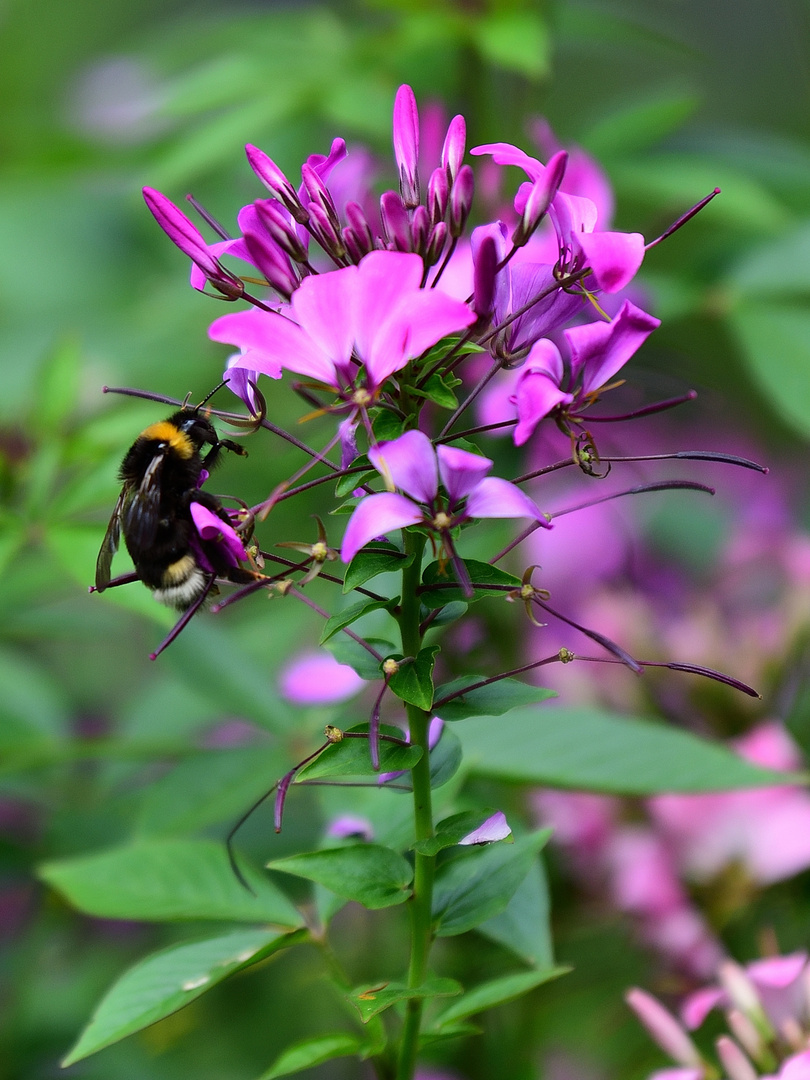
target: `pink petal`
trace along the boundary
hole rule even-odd
[[[701,1025],[710,1011],[720,1005],[728,1002],[728,996],[723,988],[712,986],[700,989],[688,995],[684,1000],[681,1007],[681,1017],[688,1029],[694,1030]]]
[[[239,562],[247,560],[247,553],[240,538],[233,528],[211,511],[198,502],[192,501],[189,509],[195,528],[202,539],[208,542],[214,542],[221,543],[228,554],[230,560],[234,566]]]
[[[786,1060],[783,1064],[778,1076],[778,1080],[810,1080],[810,1051],[804,1051]]]
[[[625,287],[635,276],[644,258],[645,244],[643,236],[638,233],[605,232],[576,235],[576,239],[585,256],[600,289],[607,293],[615,293]]]
[[[585,394],[597,389],[609,381],[634,354],[652,332],[660,325],[660,321],[629,302],[625,301],[617,315],[609,322],[594,322],[574,327],[564,331],[571,353],[571,366],[572,378],[582,377],[581,393]]]
[[[414,253],[386,251],[374,251],[364,257],[358,265],[358,274],[354,292],[352,316],[356,343],[359,356],[367,363],[381,327],[388,321],[391,311],[396,308],[403,294],[410,295],[419,291],[423,266],[421,258]]]
[[[596,227],[597,219],[597,209],[595,204],[589,199],[579,196],[569,195],[559,192],[550,207],[549,212],[561,243],[566,246],[571,243],[573,237],[580,242],[583,234],[591,234]]]
[[[548,524],[547,518],[532,500],[513,484],[500,478],[488,477],[481,481],[467,499],[466,512],[470,517],[491,518],[509,518],[530,517],[546,525]]]
[[[439,466],[439,472],[442,483],[450,497],[451,505],[466,497],[483,479],[492,468],[493,460],[452,446],[439,445],[436,450]]]
[[[351,357],[354,340],[354,325],[352,317],[352,298],[357,286],[357,267],[350,266],[341,269],[307,277],[292,296],[291,307],[295,319],[303,330],[323,353],[327,355],[335,366],[345,370]]]
[[[477,156],[485,154],[492,154],[493,161],[500,165],[514,165],[523,169],[530,178],[535,181],[541,178],[545,171],[545,166],[535,158],[533,158],[512,144],[497,142],[478,146],[471,149],[469,154]]]
[[[369,458],[374,466],[387,481],[419,502],[429,504],[435,499],[438,488],[438,477],[436,456],[430,439],[421,431],[413,430],[392,441],[379,444],[369,450]]]
[[[340,664],[329,652],[303,652],[284,664],[279,676],[279,689],[285,698],[295,704],[330,704],[344,701],[355,695],[364,686],[364,681],[349,665]]]
[[[416,504],[403,496],[393,493],[379,493],[367,497],[358,505],[349,521],[344,537],[341,553],[342,560],[348,563],[360,549],[371,540],[392,530],[419,523],[423,520],[423,513]]]
[[[402,368],[410,359],[419,355],[449,334],[462,330],[475,321],[476,315],[467,305],[437,290],[416,289],[402,294],[384,321],[378,327],[363,356],[369,371],[370,383],[378,386],[393,372]]]
[[[516,388],[515,398],[518,420],[514,433],[514,443],[519,446],[524,444],[533,433],[538,423],[552,411],[558,404],[571,404],[574,396],[561,390],[555,381],[542,370],[537,371],[533,365],[522,372]]]
[[[234,362],[233,367],[248,367],[277,378],[280,367],[319,380],[332,386],[336,386],[336,372],[330,359],[297,324],[279,314],[254,309],[225,315],[214,321],[209,328],[209,337],[213,340],[236,345],[246,354]]]

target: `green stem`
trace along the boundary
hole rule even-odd
[[[432,900],[435,857],[416,853],[415,858],[413,894],[410,901],[411,931],[411,954],[408,978],[408,988],[416,988],[425,981],[432,942]],[[422,756],[412,770],[415,837],[416,841],[433,837],[433,825],[428,738],[430,713],[408,704],[407,708],[410,742],[422,748]],[[425,538],[417,534],[404,533],[406,553],[415,555],[413,562],[403,573],[400,624],[403,655],[416,657],[421,647],[420,618],[420,605],[417,589],[421,575],[421,562]],[[407,1005],[396,1080],[412,1080],[417,1058],[423,1003],[422,999],[410,999]]]

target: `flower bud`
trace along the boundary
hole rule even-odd
[[[244,234],[244,242],[253,263],[264,276],[271,287],[288,300],[299,284],[288,257],[274,242],[270,237],[248,231]]]
[[[758,1074],[749,1060],[737,1044],[729,1037],[724,1035],[717,1038],[716,1045],[717,1053],[729,1080],[758,1080]]]
[[[450,233],[453,238],[457,238],[462,234],[472,206],[474,191],[474,175],[472,169],[469,165],[462,165],[453,183],[450,194]]]
[[[521,219],[514,231],[512,241],[515,247],[522,247],[534,232],[546,214],[551,203],[556,195],[563,178],[569,154],[562,150],[551,159],[542,176],[531,187],[521,214]]]
[[[443,220],[447,212],[450,188],[446,169],[438,168],[432,172],[428,182],[427,204],[431,220],[434,224]]]
[[[446,244],[448,232],[448,228],[446,222],[440,221],[434,226],[429,238],[426,251],[424,257],[425,265],[431,266],[438,262],[442,255]]]
[[[395,98],[393,114],[393,135],[394,153],[398,171],[401,197],[406,208],[411,209],[420,204],[418,169],[419,135],[419,124],[418,111],[415,96],[411,87],[404,83],[398,90]]]
[[[464,117],[460,115],[456,115],[449,124],[442,152],[441,161],[442,167],[446,170],[450,183],[454,181],[461,167],[466,145],[466,123]]]
[[[699,1051],[685,1030],[670,1012],[653,996],[638,988],[634,988],[626,993],[625,999],[659,1047],[679,1064],[688,1067],[696,1067],[702,1064]]]
[[[284,174],[268,155],[255,146],[248,144],[245,149],[250,166],[259,179],[268,189],[290,212],[296,221],[303,224],[307,221],[306,213],[293,186]]]
[[[491,236],[485,236],[478,249],[474,265],[473,288],[473,308],[480,320],[489,320],[493,311],[498,254],[495,239]]]
[[[298,235],[290,225],[283,213],[272,200],[257,200],[254,204],[258,218],[266,229],[273,241],[291,258],[297,262],[305,262],[307,258],[307,252]]]
[[[393,191],[383,192],[380,201],[381,216],[385,234],[390,246],[399,251],[408,252],[413,251],[410,223],[406,208],[400,195]]]

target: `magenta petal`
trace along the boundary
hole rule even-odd
[[[345,369],[351,355],[354,342],[354,330],[352,316],[352,297],[356,287],[358,270],[354,265],[306,278],[292,296],[291,306],[296,321],[318,347],[329,357],[336,367]]]
[[[344,701],[358,693],[364,684],[363,679],[348,665],[340,664],[329,652],[304,652],[295,656],[283,666],[279,676],[279,689],[285,698],[295,704],[330,704]]]
[[[803,1051],[788,1058],[783,1064],[778,1076],[778,1080],[810,1080],[810,1051]]]
[[[364,356],[369,372],[370,383],[380,385],[388,376],[402,367],[412,358],[420,355],[447,335],[466,328],[476,320],[475,314],[466,304],[437,290],[419,289],[399,297],[399,301],[386,320],[380,325],[368,352]]]
[[[430,440],[423,432],[415,430],[407,432],[395,440],[379,444],[369,450],[369,458],[374,466],[386,480],[386,484],[395,486],[419,502],[429,504],[435,499],[438,488],[438,475],[436,455]]]
[[[285,369],[320,380],[332,386],[336,385],[335,369],[330,359],[295,322],[274,312],[266,312],[255,309],[225,315],[214,321],[209,328],[209,336],[212,340],[233,344],[249,355],[249,361],[243,356],[234,362],[234,367],[249,367],[274,377],[279,365]]]
[[[728,1002],[728,996],[725,990],[719,987],[710,986],[699,989],[687,995],[681,1006],[680,1015],[687,1029],[694,1030],[702,1024],[708,1014],[712,1009]]]
[[[577,234],[576,239],[584,254],[596,280],[597,285],[606,293],[614,293],[625,287],[635,276],[644,258],[645,244],[643,236],[638,233],[608,232],[593,232],[589,234]]]
[[[555,381],[541,369],[529,368],[522,372],[516,388],[515,400],[518,422],[514,432],[514,443],[519,446],[524,444],[532,435],[538,423],[552,411],[558,404],[570,404],[573,400],[572,395],[561,390]]]
[[[470,517],[491,518],[509,518],[530,517],[547,525],[547,518],[532,500],[513,484],[498,477],[487,477],[481,481],[467,499],[466,512]]]
[[[607,383],[634,354],[652,332],[660,325],[660,321],[629,302],[625,301],[618,313],[609,323],[595,322],[571,328],[564,332],[571,352],[571,370],[573,379],[581,378],[583,395]]]
[[[458,841],[459,846],[485,844],[505,839],[512,834],[511,830],[502,811],[496,811],[477,828]]]
[[[493,160],[500,165],[514,165],[522,168],[533,181],[540,179],[545,171],[545,166],[536,159],[531,157],[517,147],[511,144],[498,142],[498,143],[483,144],[470,150],[470,154],[476,156],[486,154],[492,154]]]
[[[247,559],[247,554],[240,538],[233,528],[204,506],[198,502],[192,501],[189,509],[195,528],[202,539],[208,542],[217,542],[222,544],[227,552],[232,565]]]
[[[561,245],[569,245],[573,236],[578,242],[584,234],[592,234],[597,222],[597,209],[595,204],[589,199],[579,196],[567,195],[559,190],[550,207],[549,212],[555,226]]]
[[[492,460],[456,447],[441,445],[436,450],[441,481],[450,497],[451,506],[468,495],[477,486],[490,470],[493,464]]]
[[[403,496],[393,493],[380,493],[365,497],[355,510],[350,519],[345,533],[341,553],[342,560],[348,563],[365,544],[378,536],[385,535],[388,531],[419,523],[423,520],[422,511],[415,503]]]
[[[419,147],[419,120],[416,100],[412,88],[405,84],[399,87],[395,97],[393,113],[393,144],[403,198],[409,205],[418,203],[418,181],[417,166]]]
[[[159,225],[180,250],[194,260],[203,272],[218,275],[219,269],[215,258],[209,253],[207,244],[203,236],[190,219],[162,193],[149,187],[143,187],[143,197]]]
[[[373,367],[376,353],[385,353],[385,329],[404,296],[410,298],[419,293],[422,271],[422,259],[414,253],[386,251],[374,251],[362,259],[359,265],[351,312],[358,354],[363,361]],[[387,358],[388,374],[402,366],[405,361],[403,334],[400,329],[397,340],[388,348],[394,350],[394,359]],[[370,372],[374,385],[381,381],[375,372]]]

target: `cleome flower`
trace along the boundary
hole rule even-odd
[[[316,380],[357,406],[369,405],[385,380],[444,337],[468,327],[476,318],[467,305],[435,290],[421,289],[423,266],[418,254],[375,250],[357,264],[306,278],[292,296],[291,302],[275,312],[252,309],[223,316],[210,325],[210,338],[238,346],[243,354],[232,361],[231,370],[244,368],[277,378],[282,369]]]
[[[392,441],[380,444],[369,451],[369,458],[391,490],[365,497],[355,510],[346,529],[341,556],[346,563],[370,540],[391,530],[419,524],[440,537],[443,548],[451,553],[450,529],[472,518],[512,518],[529,517],[547,526],[547,518],[531,499],[510,482],[487,475],[493,464],[490,459],[455,447],[440,445],[435,449],[427,435],[415,429]],[[445,490],[443,496],[439,490],[439,482]]]

